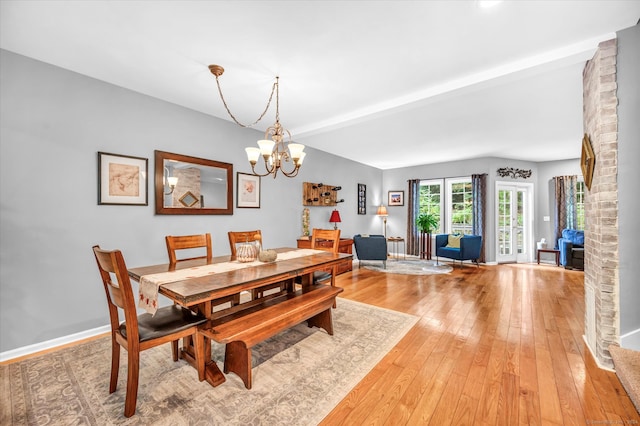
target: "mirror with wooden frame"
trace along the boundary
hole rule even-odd
[[[233,214],[233,164],[155,150],[155,194],[156,214],[189,215],[200,215]]]

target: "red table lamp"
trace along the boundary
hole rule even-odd
[[[340,223],[341,221],[340,215],[338,211],[339,210],[334,209],[331,214],[329,221],[330,223],[334,223],[334,229],[337,229],[337,223]]]

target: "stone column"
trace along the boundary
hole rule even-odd
[[[585,195],[585,286],[586,302],[585,335],[590,348],[600,365],[609,368],[613,367],[611,356],[607,348],[610,344],[619,342],[619,287],[618,266],[619,262],[618,249],[618,201],[617,170],[618,136],[616,67],[617,39],[601,42],[592,60],[588,61],[583,72],[583,108],[584,132],[589,136],[595,156],[595,166],[591,188]],[[589,293],[596,296],[590,301]],[[595,336],[595,341],[590,340]]]

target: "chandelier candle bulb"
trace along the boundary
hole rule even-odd
[[[247,154],[248,159],[251,164],[254,165],[256,164],[261,153],[260,149],[259,148],[251,147],[246,147],[245,150]]]
[[[273,153],[273,149],[275,145],[275,142],[268,140],[260,140],[256,143],[258,143],[262,155],[265,159],[266,161]]]

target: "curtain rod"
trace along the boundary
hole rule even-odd
[[[424,180],[449,179],[454,179],[467,178],[467,177],[471,178],[473,174],[472,175],[458,176],[441,177],[435,178],[422,178],[412,179],[408,179],[407,182],[409,182],[413,180]],[[482,173],[478,175],[482,175],[488,175],[488,173]]]

